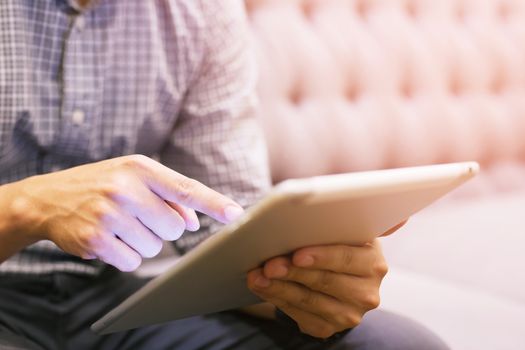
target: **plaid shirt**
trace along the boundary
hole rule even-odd
[[[253,202],[270,186],[264,144],[254,116],[256,72],[249,46],[249,36],[241,0],[128,0],[124,1],[98,0],[82,11],[72,0],[0,0],[0,184],[87,163],[128,154],[139,153],[155,157],[168,166],[233,198],[246,207]],[[27,248],[0,265],[0,273],[41,273],[64,272],[94,274],[102,268],[103,263],[82,260],[62,252],[50,241],[42,241]],[[201,216],[202,231],[186,234],[176,244],[183,251],[190,249],[214,231],[213,221]]]

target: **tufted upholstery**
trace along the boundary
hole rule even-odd
[[[522,252],[525,245],[525,106],[525,0],[246,0],[261,71],[259,90],[262,107],[261,119],[268,141],[274,182],[289,178],[331,173],[475,159],[483,163],[483,174],[457,194],[412,218],[403,230],[383,241],[391,271],[382,288],[383,307],[407,314],[436,331],[455,349],[523,349],[525,342],[525,258]]]
[[[256,40],[256,47],[261,69],[260,93],[262,104],[263,121],[270,147],[270,157],[275,180],[316,174],[475,159],[487,165],[499,160],[525,158],[525,78],[525,1],[515,0],[248,0],[247,4]]]

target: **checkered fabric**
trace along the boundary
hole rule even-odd
[[[137,153],[154,157],[175,170],[198,180],[247,206],[254,202],[269,186],[266,150],[255,116],[256,69],[249,45],[249,37],[241,0],[128,0],[124,1],[100,0],[83,9],[66,0],[0,0],[0,184],[108,158]],[[42,241],[29,247],[0,265],[0,273],[41,273],[64,272],[94,274],[101,270],[103,263],[82,260],[62,252],[50,241]],[[216,229],[216,224],[206,217],[201,217],[202,230],[196,233],[186,233],[176,244],[183,253],[195,246]]]

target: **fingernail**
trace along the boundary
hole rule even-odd
[[[298,266],[305,267],[311,266],[314,264],[314,260],[312,256],[308,255],[297,258],[296,258],[296,260],[295,261]]]
[[[200,223],[198,219],[194,220],[189,220],[189,221],[186,228],[189,232],[190,231],[194,232],[199,230],[200,228]]]
[[[254,282],[256,286],[257,287],[261,288],[265,288],[269,287],[271,283],[270,280],[265,278],[261,276],[260,276],[256,278]]]
[[[231,222],[237,219],[241,216],[243,215],[244,211],[240,206],[229,204],[224,210],[224,214],[227,220]]]
[[[195,211],[191,210],[190,210],[188,214],[186,219],[187,225],[187,229],[191,231],[198,231],[200,228],[200,224],[199,219]]]

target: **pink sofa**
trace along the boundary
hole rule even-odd
[[[260,96],[262,107],[261,119],[268,141],[274,182],[291,177],[475,159],[482,163],[484,173],[464,188],[414,217],[404,229],[383,242],[392,269],[382,288],[383,307],[403,313],[417,319],[438,333],[455,349],[525,349],[525,209],[525,0],[249,0],[247,5],[261,71]]]

